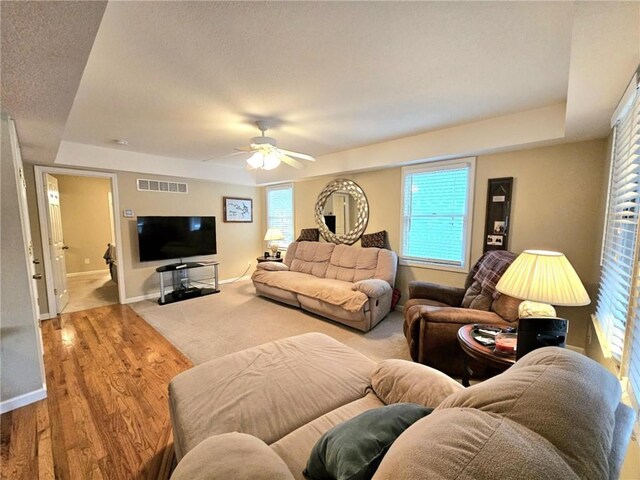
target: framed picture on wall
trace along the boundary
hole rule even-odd
[[[249,198],[223,197],[223,211],[224,209],[223,221],[230,223],[253,223],[253,200]]]

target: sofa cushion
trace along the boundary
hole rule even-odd
[[[290,262],[289,267],[291,271],[313,275],[320,278],[324,278],[329,265],[329,261],[332,255],[335,245],[331,243],[309,242],[298,242],[293,257]]]
[[[353,283],[330,279],[321,279],[311,275],[298,272],[272,272],[261,270],[256,270],[252,276],[253,281],[288,291],[292,291],[305,296],[318,299],[333,305],[339,306],[350,312],[357,312],[361,310],[368,301],[367,295],[359,291],[352,290]]]
[[[337,480],[367,480],[371,479],[382,459],[397,437],[415,422],[431,413],[432,409],[419,405],[408,403],[400,403],[386,406],[364,412],[357,416],[332,428],[323,435],[313,448],[304,474],[313,480],[324,480],[329,478]]]
[[[580,478],[608,478],[608,457],[611,450],[616,411],[621,394],[621,387],[615,377],[594,361],[575,352],[557,347],[546,347],[530,352],[504,373],[491,379],[451,395],[438,406],[438,410],[452,408],[472,408],[498,416],[525,427],[552,444],[560,455]],[[592,414],[576,414],[576,407],[581,412],[592,412]],[[580,399],[578,406],[575,399]]]
[[[294,477],[298,480],[304,480],[303,472],[312,449],[323,434],[331,428],[364,412],[372,409],[381,407],[385,405],[374,393],[369,393],[364,397],[356,400],[340,407],[297,429],[271,445],[272,450],[280,456],[288,466]]]
[[[466,408],[452,408],[444,410],[436,409],[433,413],[410,426],[394,443],[386,455],[372,479],[377,480],[452,479],[461,480],[553,480],[557,479],[574,480],[581,478],[608,478],[604,477],[578,477],[548,441],[523,426],[494,414]]]
[[[334,247],[325,276],[325,277],[350,282],[355,282],[367,279],[379,279],[384,280],[393,287],[396,272],[397,262],[397,257],[394,252],[385,249],[373,248],[363,248],[341,244]]]
[[[372,374],[372,387],[381,400],[387,404],[406,402],[418,404],[428,407],[436,407],[451,394],[465,388],[443,373],[421,364],[398,359],[389,359],[379,362]]]
[[[210,435],[237,431],[253,435],[270,444],[310,421],[345,404],[364,396],[370,385],[370,374],[376,364],[356,351],[323,334],[310,333],[277,341],[221,357],[195,367],[176,376],[169,385],[170,407],[176,450],[178,459]]]

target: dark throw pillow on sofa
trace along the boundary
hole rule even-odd
[[[315,242],[319,241],[319,229],[315,228],[310,228],[308,229],[302,229],[300,234],[296,241],[308,241]]]
[[[415,422],[429,414],[433,409],[410,403],[399,403],[367,411],[332,428],[323,435],[313,448],[304,473],[305,477],[315,480],[333,479],[338,480],[363,480],[372,478],[378,466],[396,438]]]
[[[367,234],[362,235],[361,240],[361,247],[366,248],[375,247],[390,250],[390,245],[388,239],[388,235],[386,230],[383,231]]]

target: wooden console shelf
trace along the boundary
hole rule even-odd
[[[219,262],[188,262],[166,265],[156,268],[156,272],[159,274],[160,282],[160,297],[157,302],[163,305],[216,293],[219,293],[218,284],[218,268]],[[213,277],[209,277],[192,281],[188,274],[183,276],[180,272],[198,268],[206,268],[209,267],[213,269]],[[167,272],[172,274],[170,287],[173,289],[169,292],[164,292],[169,285],[165,285],[165,280],[164,276]],[[204,286],[191,286],[192,282]],[[213,283],[206,282],[212,279]]]

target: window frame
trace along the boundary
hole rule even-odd
[[[402,168],[401,177],[400,228],[399,264],[405,266],[466,273],[470,271],[471,246],[474,206],[475,172],[477,157],[465,157],[449,160],[431,161],[404,167]],[[405,219],[404,215],[405,201],[405,186],[407,177],[412,174],[461,168],[462,167],[468,168],[466,212],[463,218],[463,250],[463,262],[460,266],[441,263],[404,255]]]
[[[291,189],[291,196],[292,240],[285,246],[279,246],[278,251],[286,252],[289,244],[295,241],[295,196],[294,183],[292,182],[265,186],[265,219],[266,227],[265,232],[270,228],[269,223],[269,211],[270,207],[269,202],[269,193],[272,191]],[[263,240],[264,246],[268,249],[270,242]]]

